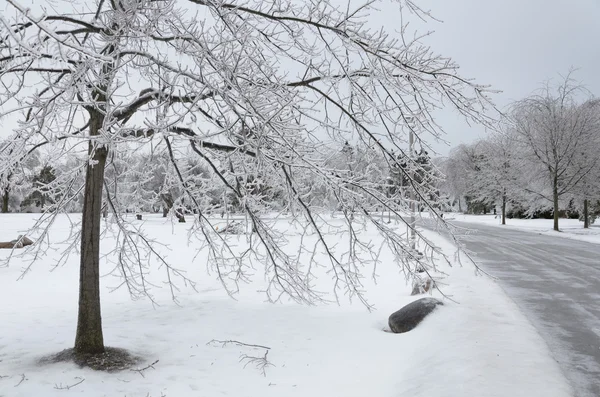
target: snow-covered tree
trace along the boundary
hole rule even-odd
[[[5,213],[11,211],[19,211],[21,203],[26,195],[31,191],[33,179],[40,163],[40,156],[37,151],[33,151],[26,156],[22,161],[15,161],[26,154],[23,147],[14,144],[10,138],[8,140],[0,142],[0,153],[6,153],[7,158],[12,158],[13,162],[7,162],[5,168],[0,171],[0,196],[2,197],[1,210],[0,212]]]
[[[577,156],[576,162],[582,164],[573,164],[577,168],[584,168],[590,171],[583,173],[579,182],[570,195],[573,200],[577,203],[577,207],[580,213],[580,218],[584,224],[584,228],[588,228],[590,224],[594,222],[600,211],[600,120],[596,126],[595,139],[587,142],[581,147],[581,151],[579,156]],[[592,99],[581,105],[600,116],[600,100]]]
[[[495,203],[495,192],[489,191],[493,184],[486,173],[486,169],[488,162],[487,154],[484,145],[482,141],[477,141],[470,144],[462,144],[452,150],[449,155],[442,163],[441,170],[444,177],[444,182],[441,187],[447,195],[453,198],[458,202],[459,207],[459,211],[463,211],[462,203],[464,202],[464,212],[471,213],[486,213],[491,206]]]
[[[448,197],[452,206],[457,205],[458,212],[463,212],[463,205],[468,189],[467,167],[464,161],[464,152],[461,146],[452,149],[448,156],[440,160],[439,166],[443,175],[443,179],[440,185],[441,189]]]
[[[480,141],[476,144],[480,155],[477,172],[472,173],[469,182],[471,194],[480,201],[487,202],[500,208],[502,225],[506,224],[506,216],[507,204],[518,202],[521,195],[518,187],[524,164],[522,160],[522,154],[519,148],[515,147],[515,139],[513,131],[500,129],[491,133],[487,138]]]
[[[287,296],[299,302],[315,302],[321,297],[312,287],[310,266],[283,251],[284,234],[272,228],[258,215],[271,204],[261,195],[255,195],[252,188],[238,181],[243,166],[281,186],[297,226],[315,230],[332,272],[336,275],[333,290],[364,300],[361,290],[361,268],[369,258],[378,258],[370,241],[361,241],[353,220],[347,217],[346,230],[352,236],[345,255],[338,255],[320,229],[314,210],[305,199],[302,182],[311,179],[335,194],[342,211],[356,211],[377,229],[405,272],[412,275],[417,265],[428,266],[400,234],[371,215],[365,197],[401,218],[395,203],[377,185],[364,183],[361,168],[349,174],[332,173],[321,161],[324,141],[356,141],[362,150],[376,155],[395,165],[410,130],[418,141],[441,133],[429,112],[446,102],[468,119],[485,123],[486,89],[460,76],[455,62],[433,53],[418,40],[403,39],[385,32],[369,29],[370,15],[377,12],[377,0],[340,7],[323,0],[311,2],[217,2],[210,0],[57,0],[47,7],[42,4],[29,9],[18,0],[9,0],[12,12],[0,17],[0,103],[4,109],[0,121],[18,116],[14,141],[22,146],[47,145],[65,151],[88,154],[80,165],[86,170],[81,231],[80,290],[75,352],[93,354],[105,351],[100,316],[99,253],[103,194],[123,237],[114,251],[130,253],[115,256],[125,284],[133,294],[150,295],[142,272],[156,252],[134,224],[129,224],[115,205],[105,172],[107,163],[127,149],[164,144],[174,178],[187,205],[198,213],[194,230],[207,248],[209,262],[226,289],[233,292],[244,271],[244,262],[250,255],[263,264],[269,300]],[[179,153],[185,148],[209,168],[226,192],[235,195],[257,235],[249,251],[239,255],[214,228],[200,199],[205,185],[192,183],[192,176],[182,171]],[[412,0],[399,0],[400,12],[429,17]],[[427,193],[407,173],[414,193],[435,215],[436,211],[428,202]],[[186,276],[165,262],[163,267],[171,283]],[[18,157],[4,153],[0,157],[0,173]],[[57,206],[71,200],[63,195]]]
[[[585,151],[586,146],[598,147],[598,130],[600,114],[595,106],[581,105],[578,100],[585,92],[582,87],[578,86],[569,75],[559,87],[547,85],[536,94],[515,103],[512,110],[509,121],[518,138],[517,143],[527,148],[530,154],[528,160],[539,167],[528,167],[528,171],[537,170],[541,173],[535,178],[545,183],[533,189],[527,187],[528,191],[545,199],[552,203],[554,215],[554,230],[559,231],[559,199],[573,191],[586,175],[596,167],[598,156],[592,161],[581,161],[580,158]]]
[[[12,182],[12,178],[14,173],[10,167],[6,167],[0,175],[0,192],[2,196],[2,201],[1,212],[5,213],[9,212],[9,202]],[[10,153],[6,142],[0,142],[0,150],[8,156]]]
[[[55,191],[52,191],[53,182],[56,182],[56,173],[53,167],[45,164],[33,178],[31,193],[25,198],[21,204],[23,206],[29,206],[34,205],[43,211],[46,207],[46,204],[55,204],[55,198],[59,198],[60,194]]]

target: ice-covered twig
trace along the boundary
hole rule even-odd
[[[21,374],[21,378],[19,382],[15,385],[13,386],[16,387],[20,386],[23,382],[27,380],[26,376],[24,375],[26,374]]]
[[[221,347],[225,347],[230,344],[233,344],[238,346],[243,347],[258,349],[264,349],[265,351],[264,355],[260,356],[256,356],[245,354],[241,354],[239,361],[241,362],[245,362],[244,367],[245,369],[247,365],[251,364],[263,374],[263,376],[266,376],[266,370],[267,368],[275,365],[268,361],[268,354],[271,348],[267,346],[254,344],[250,344],[242,342],[235,340],[216,340],[214,339],[207,343],[207,345],[214,346],[220,345]]]
[[[270,350],[266,350],[264,356],[250,356],[246,354],[242,354],[240,357],[240,363],[245,361],[244,368],[250,364],[254,365],[256,369],[258,369],[266,378],[266,368],[274,365],[268,361],[267,357]]]
[[[248,347],[255,348],[259,348],[269,350],[272,348],[266,346],[254,344],[249,344],[245,343],[235,340],[216,340],[214,339],[207,343],[207,345],[215,346],[216,343],[221,344],[221,347],[225,347],[229,344],[235,344],[235,345]]]
[[[64,387],[62,383],[56,384],[55,383],[54,389],[61,390],[68,390],[84,382],[85,380],[85,378],[77,377],[74,378],[80,380],[76,382],[76,383],[64,385]]]
[[[158,363],[160,361],[157,359],[152,363],[143,368],[139,369],[130,369],[130,371],[138,372],[141,376],[145,378],[144,371],[150,369],[150,368],[155,369],[154,365]]]

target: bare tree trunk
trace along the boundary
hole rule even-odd
[[[588,203],[588,199],[584,199],[583,213],[584,221],[584,228],[589,228],[589,214]]]
[[[462,208],[461,202],[461,198],[459,197],[458,197],[459,213],[463,213]]]
[[[501,208],[502,214],[501,213],[502,220],[502,225],[505,225],[506,223],[506,194],[504,191],[502,198],[502,210]]]
[[[183,210],[184,209],[178,208],[175,210],[175,214],[177,218],[179,223],[184,223],[186,222]]]
[[[554,219],[554,223],[553,227],[554,231],[559,231],[559,203],[558,186],[558,182],[556,173],[555,172],[553,183],[553,191]]]
[[[99,263],[100,228],[101,221],[102,195],[105,165],[108,151],[106,147],[94,147],[94,142],[89,142],[89,154],[93,153],[92,160],[87,167],[82,222],[80,273],[79,300],[78,320],[75,344],[75,352],[80,353],[87,353],[94,354],[104,352],[104,347],[101,315],[100,292]],[[97,110],[91,113],[90,126],[90,136],[98,135],[103,123],[103,116]]]
[[[8,213],[9,207],[9,189],[7,186],[4,190],[2,198],[2,213]]]
[[[160,195],[160,196],[163,202],[163,217],[166,217],[169,211],[173,208],[174,204],[174,201],[172,196],[171,193],[164,193]],[[185,219],[183,211],[179,208],[176,208],[174,212],[180,224],[181,223],[185,223]]]

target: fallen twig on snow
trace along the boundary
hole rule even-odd
[[[18,387],[19,386],[26,380],[27,380],[25,376],[25,374],[21,374],[21,380],[15,385],[14,386],[14,387]]]
[[[216,343],[221,344],[221,347],[226,347],[228,343],[229,344],[234,344],[240,346],[250,347],[255,348],[260,348],[268,350],[272,349],[271,348],[266,346],[254,344],[249,344],[245,343],[235,340],[217,340],[213,339],[206,344],[214,346],[215,344]]]
[[[141,376],[145,378],[143,371],[150,369],[150,368],[155,369],[154,365],[158,363],[160,361],[157,359],[152,363],[145,367],[140,369],[130,369],[130,371],[138,372]]]
[[[266,368],[270,366],[275,366],[267,360],[267,356],[270,350],[266,350],[264,356],[261,357],[257,356],[251,356],[244,354],[240,355],[240,362],[246,361],[244,368],[250,364],[254,365],[257,370],[259,370],[266,378]]]
[[[271,348],[267,346],[254,344],[250,344],[242,342],[235,340],[217,340],[213,339],[206,344],[208,345],[215,346],[220,343],[221,347],[225,347],[229,344],[233,344],[242,347],[262,349],[266,350],[264,356],[253,356],[245,354],[241,354],[239,361],[241,362],[245,362],[244,369],[247,365],[251,364],[263,374],[263,376],[266,376],[266,368],[275,365],[269,362],[267,357],[269,352]]]
[[[68,384],[63,386],[62,383],[56,384],[55,383],[54,389],[61,390],[68,390],[84,382],[85,380],[85,378],[77,377],[75,377],[75,379],[79,379],[79,381],[73,384],[69,385]]]

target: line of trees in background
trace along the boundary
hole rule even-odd
[[[553,86],[548,84],[537,93],[512,104],[500,127],[485,138],[467,145],[461,145],[452,150],[448,157],[440,160],[440,166],[447,177],[440,187],[449,199],[449,204],[462,212],[477,214],[500,210],[503,225],[508,217],[541,217],[554,219],[554,230],[559,230],[559,217],[578,218],[583,221],[586,229],[600,213],[600,101],[591,97],[569,75],[560,86]]]
[[[177,170],[171,161],[167,147],[160,144],[148,152],[130,151],[125,148],[118,154],[113,154],[107,162],[105,174],[105,191],[103,195],[103,214],[107,216],[109,203],[122,213],[162,212],[163,218],[173,214],[180,222],[185,222],[185,215],[197,213],[180,185],[182,179],[187,186],[194,186],[197,193],[193,198],[202,204],[205,213],[219,215],[241,213],[245,210],[238,197],[217,181],[215,173],[190,153],[178,152],[173,159],[177,165]],[[347,142],[340,147],[331,147],[318,159],[324,169],[353,180],[357,186],[367,184],[382,192],[395,203],[398,210],[408,210],[408,198],[413,182],[417,184],[420,192],[434,207],[440,208],[438,188],[442,175],[433,164],[428,152],[422,148],[415,152],[412,161],[406,153],[397,155],[398,163],[389,163],[380,155],[368,151],[358,145]],[[75,164],[83,161],[83,156],[71,156],[68,161],[52,162],[52,153],[35,152],[24,162],[7,172],[0,173],[0,186],[2,193],[2,212],[51,212],[59,208],[61,197],[74,195],[72,191],[65,191],[70,185],[82,186],[85,176],[83,172],[75,172],[75,183],[64,184],[66,178],[73,178],[73,170],[78,168]],[[269,205],[264,205],[264,211],[282,211],[289,207],[289,199],[283,187],[271,178],[268,173],[246,169],[237,173],[233,162],[223,165],[223,174],[228,174],[228,181],[233,184],[243,185],[250,195]],[[302,195],[309,204],[321,207],[325,211],[345,210],[338,204],[339,190],[349,187],[338,186],[337,192],[308,176],[303,183]],[[69,212],[82,212],[84,191],[76,192],[65,209]],[[376,197],[366,196],[360,204],[374,213],[385,209]],[[420,202],[419,208],[424,209],[425,202]],[[0,142],[1,147],[8,142]]]

